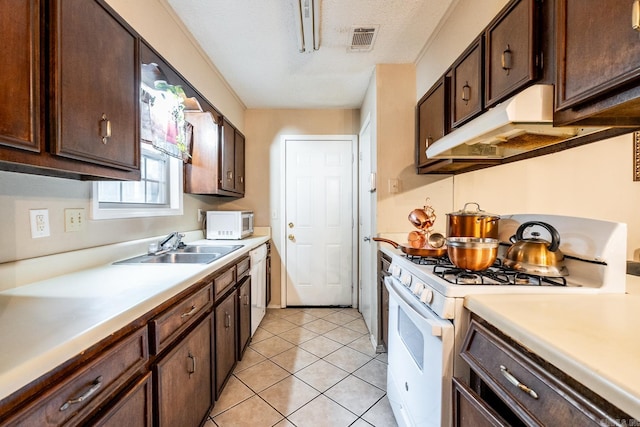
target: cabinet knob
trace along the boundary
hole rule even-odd
[[[107,144],[108,140],[108,138],[110,138],[112,133],[111,128],[111,124],[107,117],[105,113],[103,113],[101,118],[100,125],[100,134],[102,141],[103,144]]]
[[[501,59],[501,65],[503,70],[505,70],[508,76],[512,67],[512,52],[510,49],[510,47],[508,43],[507,46],[505,50],[503,51]]]
[[[289,222],[288,225],[289,228],[293,228],[294,226],[295,225],[291,222]]]

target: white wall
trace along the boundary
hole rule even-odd
[[[549,155],[459,175],[452,178],[453,190],[452,204],[448,208],[447,212],[461,209],[465,202],[478,202],[484,210],[499,214],[522,213],[545,213],[596,218],[627,223],[628,227],[627,259],[640,259],[640,226],[637,209],[640,204],[640,183],[632,181],[632,138],[630,134]],[[416,65],[417,73],[417,84],[416,101],[422,96],[502,7],[506,4],[508,0],[460,0],[455,9]],[[424,193],[431,194],[435,184],[428,184],[422,189]]]

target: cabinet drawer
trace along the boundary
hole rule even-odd
[[[216,301],[228,291],[232,287],[235,285],[236,275],[236,268],[237,267],[233,266],[220,275],[214,279],[214,292]]]
[[[183,299],[177,304],[151,322],[152,346],[152,353],[157,354],[173,342],[174,339],[187,328],[203,313],[210,309],[213,304],[211,285],[207,285],[195,293]]]
[[[573,425],[588,426],[597,426],[607,415],[593,411],[594,407],[575,391],[544,370],[526,355],[474,320],[471,325],[463,346],[461,355],[478,377],[488,385],[513,411],[521,419],[528,425],[562,425],[557,422],[568,421]]]
[[[250,258],[248,257],[236,263],[237,276],[237,280],[238,280],[246,274],[249,273],[250,265]]]
[[[125,385],[146,363],[148,359],[148,352],[147,329],[143,327],[111,348],[106,349],[103,354],[88,362],[81,370],[65,379],[56,385],[30,405],[22,410],[19,414],[8,421],[7,425],[16,426],[43,426],[76,425],[106,402],[108,398]]]

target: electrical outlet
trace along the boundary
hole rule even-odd
[[[81,208],[76,209],[65,209],[65,232],[75,232],[80,231],[84,228],[85,220],[85,210]]]
[[[46,237],[50,236],[50,229],[49,222],[48,209],[38,209],[36,210],[30,210],[30,214],[31,234],[32,238],[37,238]]]

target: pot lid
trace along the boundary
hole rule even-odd
[[[474,216],[491,217],[500,218],[500,216],[496,214],[489,213],[481,209],[479,204],[475,202],[467,202],[461,210],[449,214],[447,215],[462,216]],[[471,205],[475,205],[475,208],[467,208]]]

